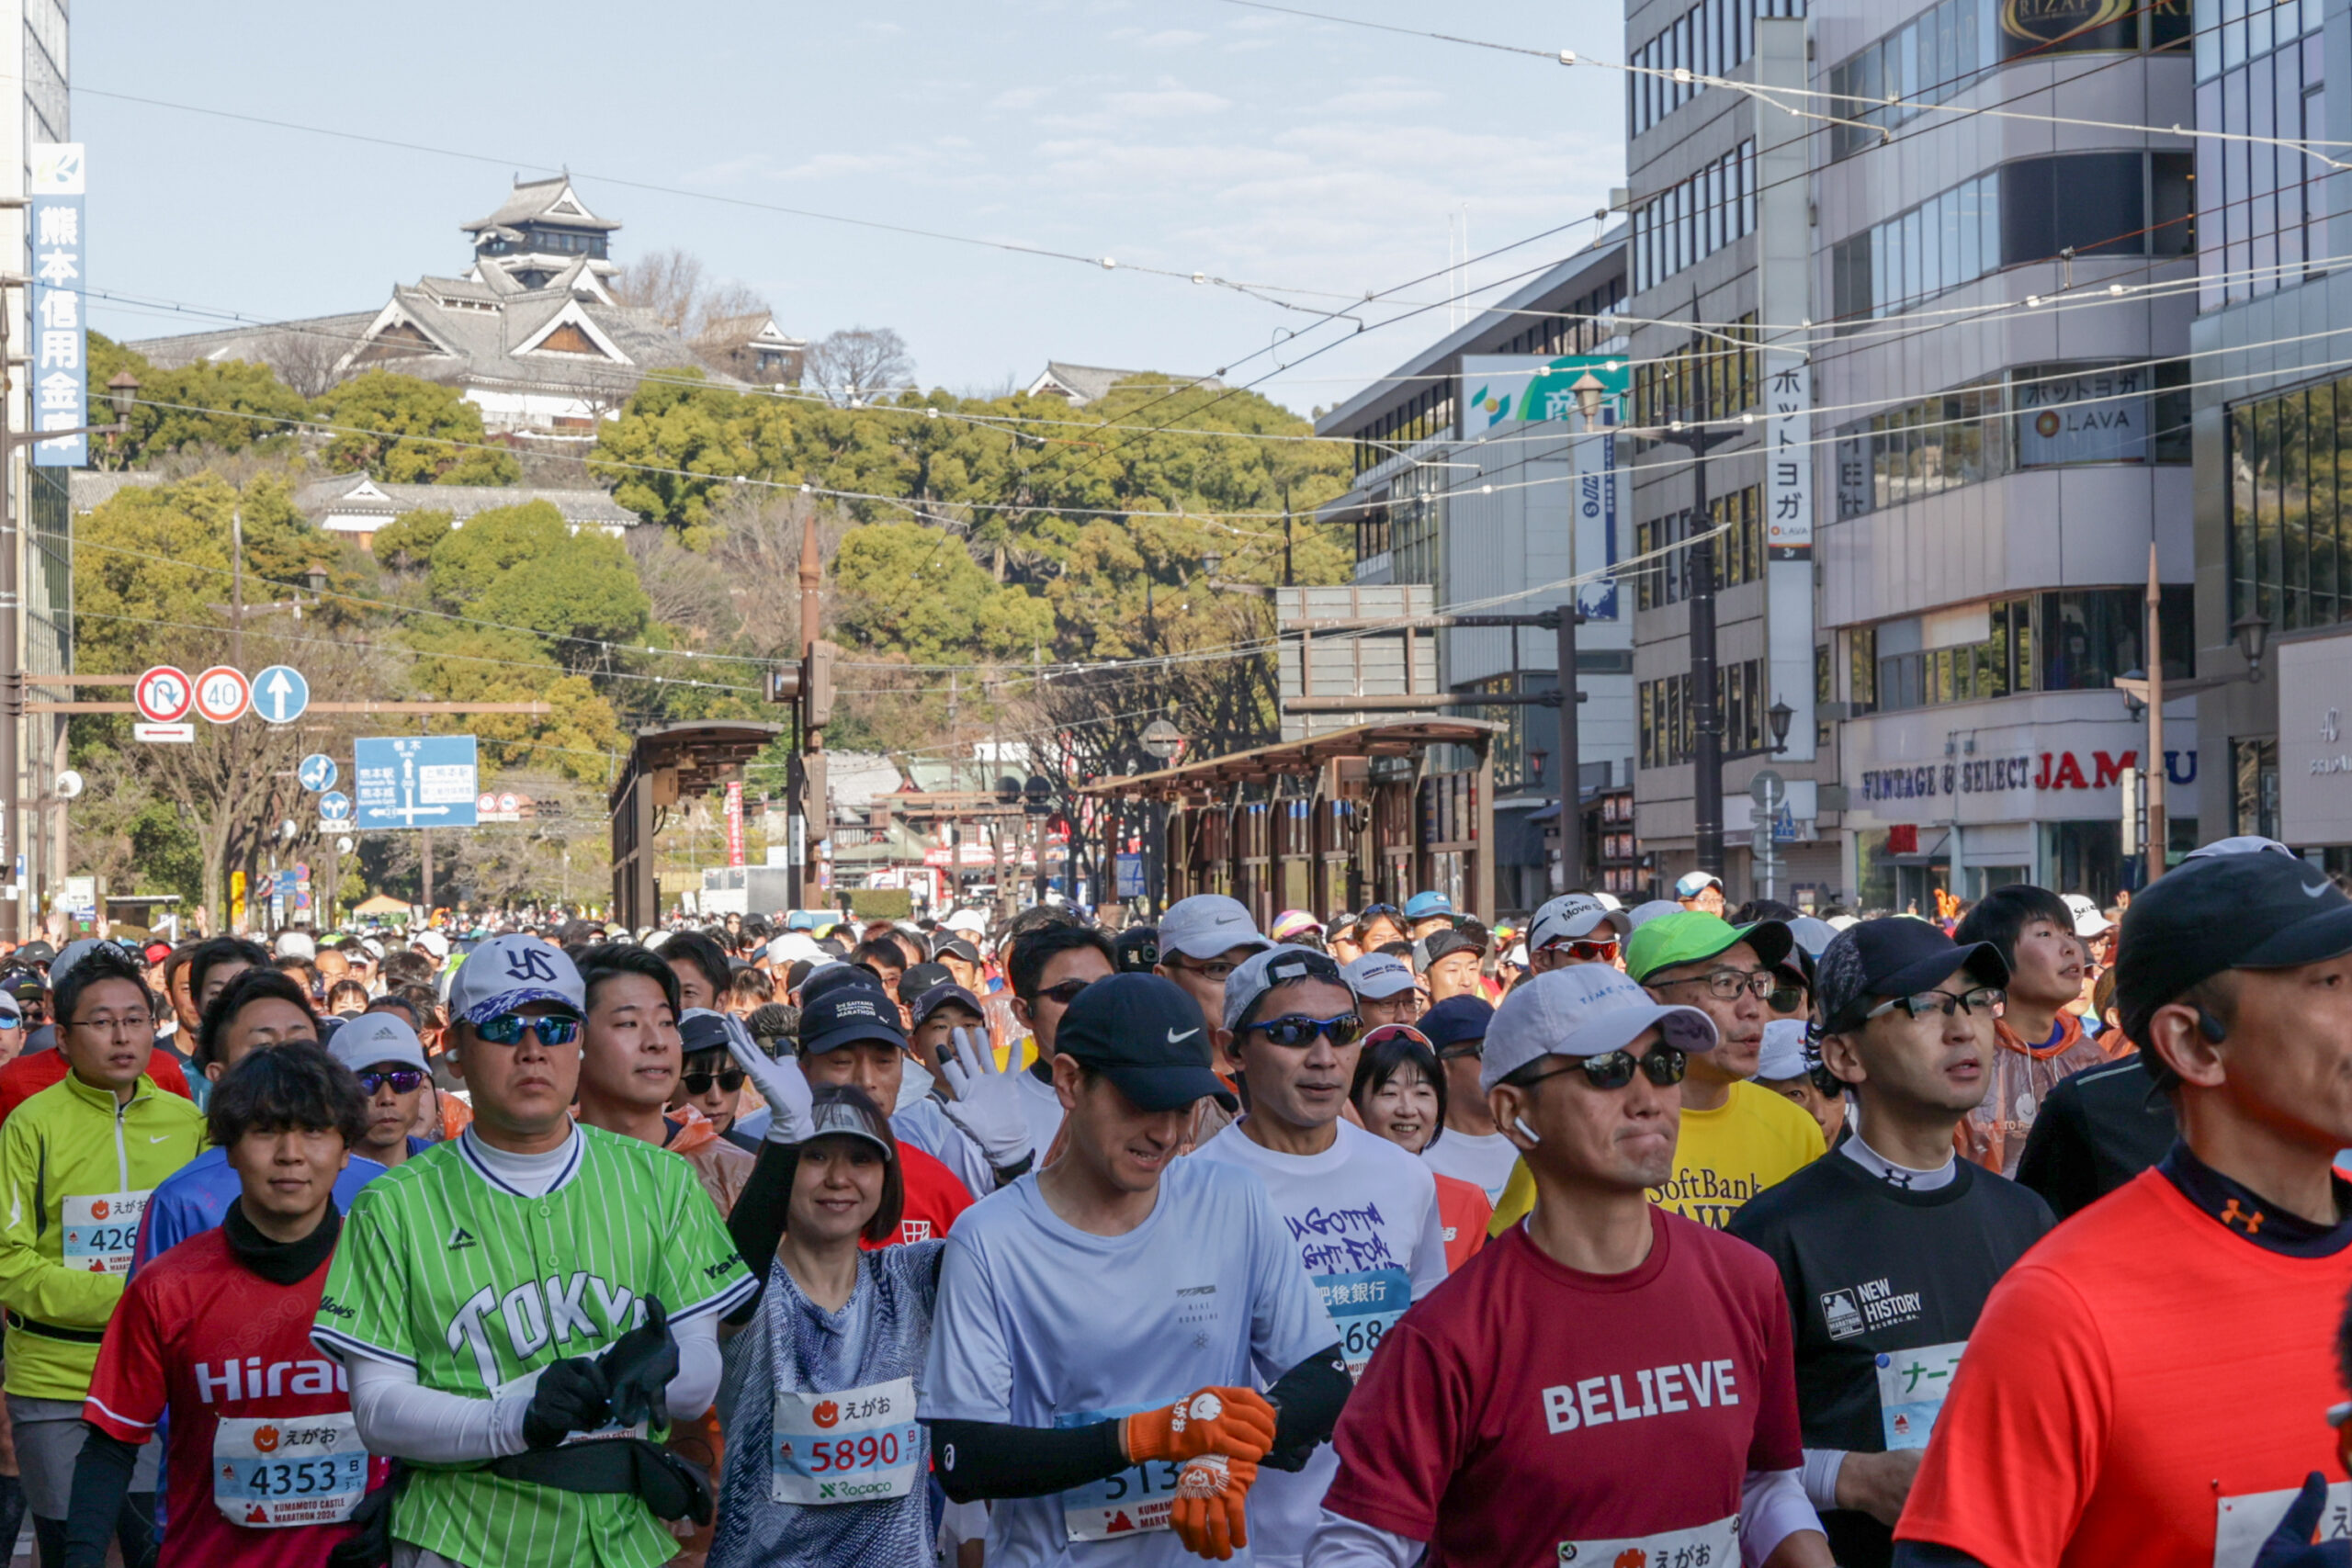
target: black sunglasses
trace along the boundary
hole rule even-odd
[[[1093,982],[1090,979],[1071,978],[1040,989],[1035,994],[1035,999],[1044,1000],[1050,999],[1067,1008]]]
[[[1363,1031],[1362,1019],[1353,1012],[1323,1019],[1289,1015],[1253,1024],[1250,1027],[1275,1045],[1293,1048],[1308,1045],[1319,1035],[1328,1038],[1334,1046],[1344,1046],[1353,1042]]]
[[[423,1085],[425,1075],[417,1069],[402,1068],[381,1072],[363,1072],[356,1075],[364,1092],[372,1097],[382,1087],[389,1083],[395,1092],[402,1094],[413,1092]]]
[[[1659,1044],[1637,1059],[1624,1048],[1593,1056],[1529,1080],[1530,1084],[1580,1069],[1595,1089],[1614,1090],[1629,1086],[1636,1068],[1653,1084],[1663,1088],[1681,1082],[1687,1069],[1687,1054],[1678,1048]]]
[[[715,1084],[722,1092],[734,1093],[742,1088],[746,1075],[741,1069],[726,1069],[716,1073],[703,1072],[691,1072],[682,1075],[681,1086],[689,1097],[699,1097],[710,1092]]]

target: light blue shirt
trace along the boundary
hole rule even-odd
[[[224,1149],[211,1146],[156,1187],[142,1218],[130,1267],[133,1275],[153,1258],[189,1238],[219,1226],[242,1192],[242,1179],[228,1164]],[[354,1154],[334,1186],[333,1196],[338,1212],[347,1213],[353,1199],[372,1178],[384,1173],[385,1166]]]
[[[949,1235],[919,1412],[923,1420],[959,1419],[1045,1427],[1069,1427],[1167,1405],[1205,1386],[1265,1386],[1340,1337],[1260,1179],[1238,1166],[1180,1157],[1165,1169],[1152,1214],[1127,1235],[1103,1237],[1079,1231],[1053,1214],[1031,1174],[966,1210]],[[1171,1531],[1139,1528],[1165,1516],[1177,1467],[1155,1461],[1069,1494],[992,1502],[987,1559],[991,1568],[1182,1568],[1197,1562]],[[1114,1540],[1070,1540],[1070,1527],[1119,1531]]]

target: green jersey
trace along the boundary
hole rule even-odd
[[[502,1182],[473,1153],[469,1137],[440,1144],[379,1177],[355,1199],[331,1266],[311,1335],[322,1350],[413,1366],[422,1387],[484,1399],[517,1385],[557,1359],[594,1355],[644,1318],[643,1297],[659,1296],[672,1323],[731,1310],[757,1287],[687,1162],[650,1144],[581,1126],[567,1171],[543,1197],[532,1198]],[[486,1471],[417,1467],[395,1508],[393,1536],[465,1564],[558,1563],[576,1568],[656,1568],[675,1554],[679,1543],[634,1495],[580,1494],[504,1479]]]

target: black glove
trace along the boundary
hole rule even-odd
[[[678,1374],[680,1360],[677,1344],[668,1326],[664,1308],[657,1296],[643,1297],[647,1311],[646,1322],[618,1337],[595,1361],[609,1393],[612,1418],[627,1427],[648,1420],[663,1408],[665,1385]]]
[[[610,1420],[610,1394],[605,1372],[598,1363],[582,1357],[555,1362],[541,1371],[524,1417],[523,1432],[529,1448],[541,1450],[558,1447],[571,1431],[594,1431]]]
[[[2352,1568],[2352,1542],[2335,1540],[2312,1544],[2312,1538],[2325,1508],[2327,1483],[2322,1472],[2310,1472],[2299,1495],[2255,1559],[2254,1568]]]
[[[348,1520],[353,1532],[329,1551],[326,1568],[387,1568],[392,1549],[391,1527],[394,1503],[406,1480],[405,1468],[395,1461],[390,1482],[367,1494],[354,1510]]]

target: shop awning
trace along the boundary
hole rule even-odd
[[[1432,716],[1359,726],[1241,751],[1150,773],[1100,780],[1078,791],[1105,798],[1161,799],[1210,791],[1238,783],[1265,783],[1309,775],[1329,761],[1409,757],[1431,744],[1481,745],[1504,727],[1487,720]]]

